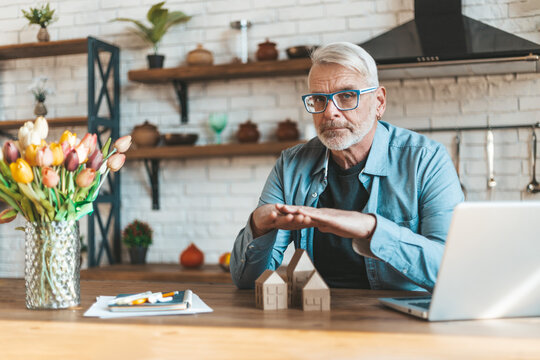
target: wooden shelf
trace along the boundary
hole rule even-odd
[[[61,40],[57,41],[41,42],[19,44],[0,46],[0,60],[42,57],[64,55],[78,54],[87,53],[88,49],[88,38],[80,38],[82,39]]]
[[[307,74],[311,66],[311,61],[308,57],[304,59],[299,59],[276,61],[262,61],[243,64],[239,63],[210,66],[186,66],[173,68],[132,70],[128,72],[128,78],[132,81],[144,83],[162,83],[177,80],[188,82],[245,78],[280,76],[303,75]]]
[[[305,142],[303,141],[294,141],[292,142],[258,143],[240,144],[205,145],[203,146],[165,146],[149,148],[142,148],[131,150],[126,153],[128,160],[155,159],[171,159],[194,158],[202,158],[219,156],[258,155],[271,155],[278,154],[283,150],[293,146]]]
[[[86,126],[88,118],[86,117],[65,117],[61,118],[47,118],[47,120],[49,127],[76,126]],[[22,126],[23,126],[25,122],[29,121],[33,121],[36,119],[28,119],[26,120],[16,120],[0,121],[0,130],[17,129]]]

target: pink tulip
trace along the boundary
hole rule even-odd
[[[79,158],[76,150],[72,149],[67,155],[64,162],[64,165],[67,171],[74,171],[78,168],[79,164]]]
[[[83,138],[80,143],[85,145],[89,150],[89,154],[93,153],[96,148],[97,142],[97,136],[98,135],[94,134],[87,133]]]
[[[126,135],[116,140],[114,144],[114,148],[120,153],[123,153],[127,151],[131,145],[131,137],[130,135]]]
[[[126,157],[124,154],[123,154],[118,153],[114,154],[108,159],[107,164],[108,168],[113,172],[115,172],[119,170],[123,165],[125,161]]]
[[[47,146],[39,148],[36,154],[35,161],[38,166],[45,167],[52,165],[53,161],[53,155],[52,150],[48,147]]]
[[[42,171],[42,181],[45,186],[51,188],[56,187],[59,181],[59,176],[54,169],[47,167],[43,167],[41,173]]]
[[[89,153],[89,149],[85,144],[81,142],[80,144],[75,147],[80,163],[83,163],[87,161],[87,158]]]
[[[103,156],[100,150],[96,149],[89,157],[86,166],[95,170],[98,170],[101,166],[103,162]]]
[[[17,148],[13,142],[14,141],[6,141],[3,147],[4,157],[8,164],[9,164],[16,161],[20,156],[20,154]]]
[[[61,142],[62,151],[64,156],[64,158],[66,158],[68,154],[72,149],[72,148],[68,141],[65,141]]]
[[[90,186],[94,180],[96,176],[96,171],[93,169],[89,168],[85,168],[77,175],[76,179],[76,183],[79,187],[84,188]]]

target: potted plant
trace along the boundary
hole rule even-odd
[[[147,56],[149,68],[163,68],[164,55],[159,55],[158,52],[159,45],[162,38],[171,26],[189,21],[192,18],[180,11],[168,12],[170,11],[162,6],[166,3],[165,2],[161,2],[152,6],[147,13],[147,18],[151,25],[152,26],[147,26],[138,20],[127,18],[116,18],[115,21],[124,21],[131,22],[136,25],[135,31],[143,40],[151,45],[154,50],[154,54]]]
[[[55,10],[50,8],[49,2],[47,4],[40,6],[42,7],[30,8],[28,11],[22,10],[24,17],[30,21],[30,25],[35,24],[40,25],[40,29],[37,35],[38,41],[43,42],[49,41],[50,37],[47,28],[47,26],[53,23],[59,19],[54,16]]]
[[[33,83],[29,86],[28,90],[33,94],[36,101],[36,104],[34,110],[34,114],[37,116],[45,116],[47,113],[47,109],[44,103],[46,99],[47,95],[53,94],[55,92],[50,88],[46,88],[45,85],[47,81],[47,77],[39,77],[34,79]]]
[[[137,220],[135,220],[125,227],[122,236],[122,241],[129,249],[131,264],[146,264],[146,256],[147,250],[152,241],[152,235],[153,231],[147,223]]]

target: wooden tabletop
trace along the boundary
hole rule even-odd
[[[264,311],[254,308],[254,290],[238,290],[230,284],[166,283],[115,281],[81,281],[81,306],[77,309],[49,311],[26,310],[24,303],[24,281],[20,279],[0,279],[0,354],[3,359],[153,359],[177,359],[188,356],[192,359],[342,359],[346,358],[461,359],[485,358],[492,359],[538,359],[540,355],[540,318],[534,318],[430,323],[388,309],[378,304],[377,297],[385,296],[411,295],[411,293],[387,291],[332,289],[332,310],[328,312],[304,312],[299,309]],[[181,289],[190,288],[215,310],[209,314],[109,319],[84,318],[83,313],[99,295],[113,295],[120,293]]]

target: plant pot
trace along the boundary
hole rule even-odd
[[[130,247],[129,250],[131,264],[146,264],[146,259],[147,247]]]
[[[148,65],[150,69],[157,68],[163,68],[163,65],[165,56],[163,55],[147,55]]]
[[[38,30],[37,38],[39,42],[47,42],[50,40],[50,36],[46,27],[41,27],[39,31]]]
[[[34,110],[34,114],[37,116],[43,116],[47,115],[47,109],[44,103],[45,102],[38,101],[35,106]]]
[[[25,269],[26,305],[27,309],[60,309],[78,306],[80,302],[80,241],[79,228],[76,220],[67,221],[31,223],[27,222],[25,228]]]

